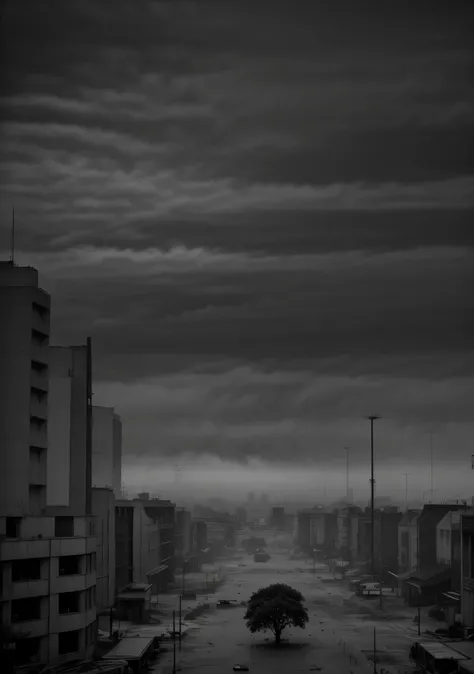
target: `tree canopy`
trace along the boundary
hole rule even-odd
[[[244,617],[248,628],[252,633],[270,630],[274,635],[276,644],[280,643],[283,630],[288,626],[294,626],[304,629],[309,619],[307,611],[303,604],[305,598],[299,591],[285,584],[277,583],[263,588],[252,594],[247,606],[247,610]]]

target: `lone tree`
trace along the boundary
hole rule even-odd
[[[252,633],[270,630],[274,635],[276,645],[280,644],[283,630],[288,626],[294,626],[304,629],[309,619],[307,611],[303,605],[304,597],[300,592],[285,584],[278,583],[267,586],[253,593],[248,603],[247,610],[244,617],[247,627]]]

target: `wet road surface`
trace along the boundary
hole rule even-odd
[[[408,658],[409,647],[416,637],[416,629],[410,621],[375,620],[365,603],[378,600],[352,598],[346,583],[335,582],[323,566],[317,566],[315,575],[305,561],[288,559],[287,553],[273,553],[269,563],[255,563],[250,556],[243,559],[246,567],[240,567],[234,562],[228,562],[227,580],[210,600],[211,608],[198,618],[189,622],[189,631],[177,647],[178,671],[200,674],[207,672],[231,672],[234,664],[247,664],[252,674],[292,674],[298,672],[321,671],[325,674],[367,674],[374,671],[372,662],[367,659],[367,654],[373,654],[375,625],[379,662],[377,671],[389,674],[399,674],[412,671]],[[215,602],[221,599],[247,600],[253,592],[264,586],[276,582],[284,582],[301,591],[304,597],[310,620],[305,630],[289,627],[282,636],[287,639],[278,649],[273,645],[271,633],[250,635],[243,619],[245,607],[216,608]],[[154,670],[163,674],[172,674],[171,657],[169,653]]]

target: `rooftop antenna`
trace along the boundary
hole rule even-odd
[[[14,264],[15,242],[15,215],[14,206],[12,209],[12,215],[11,236],[11,252],[10,261],[13,266]]]

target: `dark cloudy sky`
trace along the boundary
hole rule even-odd
[[[87,0],[7,0],[2,3],[1,221],[8,226],[12,204],[16,211],[18,260],[38,266],[53,296],[55,341],[76,343],[93,336],[96,401],[115,405],[122,415],[129,464],[190,453],[243,462],[251,455],[276,463],[308,460],[323,467],[339,459],[345,445],[351,446],[354,460],[366,463],[368,428],[363,415],[379,413],[378,454],[385,462],[426,465],[427,431],[434,431],[439,455],[469,468],[473,442],[474,359],[473,342],[474,178],[473,153],[473,4],[469,2],[308,3],[302,2]],[[7,255],[7,227],[1,246]]]

